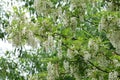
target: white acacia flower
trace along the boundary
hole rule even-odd
[[[77,21],[76,17],[73,17],[69,20],[71,21],[71,25],[75,26],[76,28],[77,26]]]
[[[96,41],[92,39],[89,39],[88,46],[89,49],[94,49],[96,52],[99,48],[99,47]]]
[[[46,52],[49,53],[55,51],[56,47],[56,42],[53,38],[52,36],[48,36],[48,40],[44,41],[43,44],[44,47]]]
[[[91,47],[94,43],[93,39],[89,39],[88,46],[88,48],[92,48]]]
[[[107,2],[108,5],[107,10],[112,11],[112,10],[114,6],[112,2]]]
[[[47,76],[47,80],[54,80],[59,77],[58,69],[58,65],[56,64],[52,64],[50,61],[47,66],[47,70],[48,74]]]
[[[107,34],[107,36],[112,44],[114,48],[115,46],[116,50],[116,51],[119,55],[120,53],[120,34],[119,36],[120,32],[120,31],[112,31],[112,32]]]
[[[29,30],[27,33],[28,42],[27,40],[28,44],[29,45],[35,48],[36,46],[37,48],[37,43],[38,45],[37,40],[38,39],[34,38],[34,36],[33,32]]]
[[[67,57],[71,59],[74,57],[73,52],[71,49],[68,49],[67,52]]]
[[[118,60],[116,59],[114,59],[113,62],[116,66],[114,67],[120,67],[120,64]]]
[[[47,76],[47,80],[55,80],[55,77],[54,74],[55,76],[54,71],[54,66],[50,61],[47,66],[48,75]]]
[[[103,16],[101,19],[101,20],[98,26],[98,31],[102,31],[104,29],[106,29],[104,28],[108,25],[107,24],[105,17]]]
[[[70,4],[69,10],[73,12],[74,8],[77,7],[73,4]]]
[[[117,80],[118,72],[116,71],[112,72],[110,72],[109,75],[108,80]]]
[[[80,75],[76,72],[75,71],[74,76],[76,80],[80,80]]]
[[[47,65],[47,69],[48,71],[53,69],[53,65],[50,61]]]
[[[54,44],[54,41],[52,36],[48,36],[48,43],[51,48]]]
[[[84,60],[86,61],[90,59],[91,58],[91,54],[87,52],[88,53],[84,53]]]
[[[46,14],[46,12],[47,6],[46,8],[47,5],[52,6],[51,2],[50,4],[49,1],[43,0],[35,0],[34,2],[34,6],[36,10],[38,15],[42,14],[42,13]]]
[[[44,43],[43,41],[43,45],[44,47],[46,52],[49,53],[50,52],[49,45],[47,41],[45,41]]]
[[[56,42],[53,38],[53,36],[48,36],[48,41],[47,39],[48,44],[48,48],[53,52],[55,50],[56,46]]]
[[[60,48],[57,50],[58,54],[57,54],[59,59],[62,59],[62,49]]]
[[[68,72],[69,72],[69,62],[68,61],[64,61],[63,63],[65,71]]]

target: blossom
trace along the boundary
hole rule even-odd
[[[62,52],[61,48],[56,51],[58,51],[58,55],[57,53],[59,59],[62,59]]]
[[[108,11],[112,11],[114,6],[112,2],[107,2],[108,5],[107,8]]]
[[[73,52],[71,49],[68,49],[67,52],[67,57],[71,59],[74,57]]]
[[[77,7],[73,4],[70,4],[69,10],[73,12],[74,8]]]
[[[69,20],[71,20],[71,25],[77,27],[77,21],[76,17],[73,17]]]
[[[52,63],[50,61],[47,66],[48,75],[47,76],[47,80],[55,80],[54,71],[53,67],[54,69],[54,67]]]
[[[90,59],[91,58],[91,54],[87,52],[87,53],[84,54],[84,60],[86,61]]]
[[[68,72],[69,72],[69,62],[68,61],[64,61],[63,63],[65,71]]]
[[[92,39],[89,39],[88,44],[88,48],[91,49],[95,50],[96,52],[99,48],[98,45],[96,41]]]
[[[58,69],[58,65],[56,64],[52,64],[50,61],[47,66],[48,75],[47,76],[47,80],[54,80],[59,77]]]
[[[98,31],[102,31],[104,28],[106,31],[106,26],[108,26],[106,20],[104,16],[101,18],[101,20],[98,26]]]
[[[46,52],[49,53],[55,51],[56,46],[56,42],[53,38],[52,36],[48,36],[48,39],[47,40],[43,42],[43,46],[44,46]]]
[[[35,0],[34,3],[34,8],[35,8],[38,15],[42,15],[41,14],[45,15],[49,12],[48,9],[49,8],[50,9],[54,6],[53,3],[49,0]]]
[[[118,72],[116,71],[112,71],[114,72],[110,72],[109,75],[108,80],[117,80]]]
[[[120,34],[119,36],[120,32],[120,31],[112,31],[112,32],[107,34],[107,36],[112,44],[114,48],[115,46],[116,50],[116,51],[119,55],[120,53]]]
[[[80,75],[76,72],[75,71],[74,76],[76,80],[80,80]]]
[[[57,54],[59,59],[62,59],[62,40],[59,40],[58,43],[57,48],[58,46],[57,50],[58,54]]]

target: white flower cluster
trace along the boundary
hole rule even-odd
[[[74,73],[74,76],[76,80],[80,80],[80,75],[78,73]]]
[[[37,39],[35,37],[32,31],[28,31],[27,36],[25,36],[29,39],[27,41],[28,45],[29,45],[35,48],[37,47],[39,43]]]
[[[60,40],[59,39],[58,44],[57,53],[58,51],[57,55],[59,59],[62,59],[62,48],[61,44],[62,46],[62,41]]]
[[[98,51],[99,47],[96,41],[92,39],[89,39],[88,44],[88,48],[90,49],[94,49],[92,50]]]
[[[70,21],[72,22],[70,24],[72,25],[70,26],[77,27],[77,21],[76,17],[71,17]]]
[[[67,74],[69,71],[69,66],[70,66],[68,61],[63,60],[65,61],[63,63],[65,71]]]
[[[74,65],[70,65],[69,69],[70,67],[70,72],[71,76],[74,76],[76,80],[80,80],[80,75],[78,73],[79,69],[78,71],[79,68],[78,67]]]
[[[46,8],[50,8],[53,7],[53,3],[49,0],[35,0],[34,2],[34,6],[36,10],[38,15],[45,14],[47,14],[47,10],[49,10]]]
[[[113,11],[114,7],[113,3],[111,2],[107,2],[107,10],[109,11]]]
[[[113,62],[115,66],[115,67],[119,68],[120,66],[120,62],[116,59],[114,59]]]
[[[58,8],[58,10],[61,10],[60,12],[62,13],[60,13],[59,14],[58,12],[59,20],[65,27],[69,25],[69,18],[65,11],[63,13],[62,10],[62,8],[60,8],[62,7]]]
[[[16,32],[14,35],[16,35],[10,40],[8,41],[11,41],[13,44],[13,46],[20,46],[22,42],[22,40],[21,36],[22,36],[20,32]],[[11,34],[12,35],[13,37],[13,34]]]
[[[73,12],[74,12],[74,8],[77,6],[73,4],[70,4],[69,10]]]
[[[120,32],[120,31],[114,31],[110,34],[107,34],[107,36],[114,47],[116,48],[116,51],[119,55],[120,53],[120,34],[119,36]]]
[[[105,27],[109,25],[108,24],[106,21],[105,17],[102,17],[98,27],[98,31],[102,31],[104,28],[106,30],[107,27]]]
[[[57,55],[59,59],[62,59],[62,49],[58,49],[57,52],[58,50],[58,54]]]
[[[120,32],[120,29],[119,31],[120,27],[120,17],[119,19],[117,15],[118,15],[117,13],[116,15],[112,15],[104,16],[102,17],[98,28],[99,31],[104,30],[107,32],[108,33],[106,33],[108,38],[112,44],[115,49],[116,47],[116,51],[119,55],[120,53],[120,34],[119,36]]]
[[[53,67],[54,67],[52,63],[50,62],[49,61],[47,68],[48,73],[47,78],[47,80],[55,80]]]
[[[83,55],[85,61],[89,60],[91,58],[91,54],[89,52],[85,51],[84,53],[84,57]]]
[[[48,75],[47,76],[47,80],[55,80],[58,76],[59,78],[58,70],[57,66],[53,65],[50,61],[47,66]]]
[[[67,57],[71,59],[74,57],[74,52],[70,49],[68,49],[67,52]]]
[[[116,71],[112,72],[110,72],[109,75],[108,80],[118,80],[117,75],[118,77],[118,72]]]
[[[43,45],[44,47],[46,52],[49,53],[55,51],[56,46],[56,42],[53,38],[52,36],[48,36],[48,41],[47,39],[44,43],[43,41]]]

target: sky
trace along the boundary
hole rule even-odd
[[[12,51],[13,49],[12,44],[11,44],[7,41],[2,41],[0,38],[0,56],[3,56],[6,51]]]
[[[11,43],[10,43],[6,40],[1,40],[0,38],[0,56],[3,56],[6,51],[11,51],[13,48]],[[0,6],[3,11],[11,11],[12,13],[12,7],[11,3],[12,1],[16,6],[15,0],[0,0]],[[2,25],[0,25],[1,30],[2,29]],[[13,2],[13,1],[14,1],[15,2]]]
[[[8,11],[12,13],[13,12],[12,7],[13,6],[14,6],[18,7],[24,4],[24,3],[21,2],[21,0],[15,1],[17,0],[0,0],[0,8],[4,11]],[[12,51],[14,48],[11,43],[10,43],[6,40],[1,40],[0,38],[0,56],[3,56],[6,51]],[[1,30],[2,29],[2,25],[0,25]]]
[[[0,0],[0,9],[4,10],[2,11],[11,12],[9,13],[14,14],[13,7],[13,6],[18,8],[25,4],[25,3],[20,0]],[[4,56],[4,53],[7,51],[12,51],[16,48],[12,46],[12,43],[8,42],[9,41],[5,40],[4,41],[0,39],[0,56]],[[27,45],[28,44],[24,45],[25,50],[29,50],[33,48],[32,47]],[[25,15],[28,19],[30,16],[30,14],[26,12]],[[13,17],[14,16],[10,16],[10,19],[7,19],[10,21],[11,23],[11,21]],[[4,33],[4,29],[2,27],[2,25],[0,25],[0,29],[2,29]],[[6,17],[1,17],[3,18],[4,18]],[[1,13],[0,15],[1,16]]]

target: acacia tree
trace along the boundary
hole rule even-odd
[[[120,46],[119,45],[119,27],[120,23],[119,14],[119,8],[120,2],[117,0],[60,0],[35,0],[33,9],[33,1],[26,0],[25,6],[19,7],[13,7],[12,21],[9,25],[5,30],[8,35],[8,40],[11,41],[16,48],[13,52],[7,52],[7,58],[4,58],[8,61],[6,63],[12,64],[12,68],[8,66],[6,69],[2,67],[1,71],[4,72],[0,74],[5,76],[3,78],[7,77],[9,79],[15,79],[19,78],[21,80],[25,79],[34,80],[67,80],[92,80],[96,79],[105,80],[119,80],[120,71],[120,66],[119,62],[120,58],[119,51]],[[32,46],[32,50],[25,50],[24,46],[27,45]],[[16,56],[14,59],[15,60],[11,59],[13,55]],[[13,76],[8,76],[8,73],[11,73]],[[26,16],[26,14],[30,14],[30,17]],[[5,71],[9,68],[11,71]],[[8,62],[9,61],[15,62],[14,63]],[[15,70],[15,73],[11,72]]]

